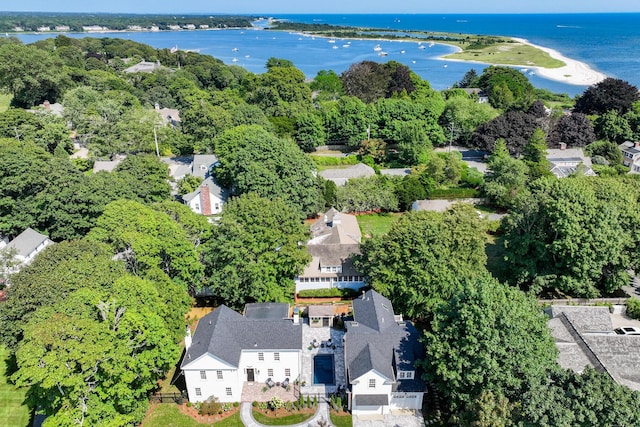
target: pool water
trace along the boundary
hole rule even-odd
[[[326,384],[331,385],[335,384],[334,373],[334,362],[333,355],[316,355],[313,360],[314,367],[313,374],[313,384]]]

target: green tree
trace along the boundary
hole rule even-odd
[[[469,142],[473,133],[477,127],[492,120],[498,116],[498,111],[486,103],[480,103],[466,95],[466,92],[464,97],[452,97],[447,99],[445,109],[439,121],[445,126],[450,123],[454,123],[459,130],[458,139],[465,143]]]
[[[0,340],[11,349],[15,349],[17,344],[22,338],[22,330],[35,311],[41,307],[55,304],[63,300],[72,292],[81,288],[89,288],[98,291],[109,290],[116,279],[125,273],[124,263],[112,260],[112,254],[108,246],[92,242],[80,241],[62,242],[47,248],[37,256],[31,264],[12,276],[11,281],[12,285],[7,291],[7,301],[0,305],[0,320],[3,326],[0,330]]]
[[[56,102],[60,97],[63,91],[69,84],[69,78],[62,72],[63,68],[58,59],[46,52],[33,46],[27,46],[20,44],[12,43],[0,46],[0,87],[13,95],[12,104],[21,107],[31,107],[45,101]]]
[[[500,207],[506,208],[512,206],[519,195],[527,193],[527,178],[529,171],[527,165],[520,160],[515,159],[511,157],[503,141],[497,141],[494,153],[490,156],[488,164],[489,174],[485,175],[484,187],[484,191],[494,204]]]
[[[143,277],[150,271],[158,268],[186,289],[200,288],[203,272],[203,266],[200,261],[199,256],[185,229],[168,215],[137,202],[128,200],[118,200],[109,204],[96,222],[95,226],[86,237],[90,240],[109,244],[117,257],[124,260],[130,272]]]
[[[604,113],[595,120],[595,131],[598,138],[610,141],[618,144],[630,139],[633,139],[633,131],[629,123],[624,115],[620,115],[617,111],[613,110]]]
[[[278,198],[265,199],[254,193],[249,193],[233,199],[225,205],[218,225],[214,227],[212,240],[203,250],[208,289],[217,300],[239,310],[246,302],[289,301],[293,298],[294,288],[293,279],[311,259],[302,245],[308,238],[308,232],[301,222],[299,214],[288,204]]]
[[[484,70],[478,81],[479,87],[489,94],[489,101],[492,107],[503,110],[515,109],[525,111],[535,100],[535,95],[534,88],[524,74],[512,68],[503,66],[490,66]]]
[[[524,155],[523,159],[529,168],[529,175],[534,179],[550,175],[550,163],[547,159],[547,148],[546,135],[542,129],[538,128],[534,132],[531,137],[528,144],[525,146],[523,151]]]
[[[310,158],[304,154],[294,142],[276,137],[259,126],[240,126],[225,132],[216,139],[215,145],[220,164],[214,171],[221,184],[231,189],[234,195],[255,192],[266,198],[278,197],[287,202],[305,215],[317,214],[320,204],[320,191],[315,176],[315,166]]]
[[[47,423],[54,425],[97,425],[123,426],[139,422],[145,414],[147,405],[146,394],[157,387],[157,382],[172,365],[180,351],[158,310],[163,304],[156,289],[150,282],[135,277],[123,277],[116,282],[108,294],[89,289],[82,289],[70,294],[68,298],[52,306],[39,309],[25,326],[23,339],[19,344],[16,356],[18,369],[13,378],[19,386],[29,386],[29,399],[49,416]],[[173,313],[179,317],[184,313]]]
[[[317,114],[303,113],[296,118],[294,136],[297,143],[302,150],[306,152],[313,152],[316,147],[324,144],[325,140],[325,133],[321,117]]]
[[[320,70],[310,85],[311,90],[317,93],[316,99],[320,101],[331,100],[338,100],[344,93],[344,89],[339,76],[332,70]]]
[[[484,250],[486,237],[484,233],[485,225],[471,205],[457,205],[444,213],[434,212],[411,212],[399,218],[392,226],[387,235],[370,239],[361,246],[362,254],[356,261],[357,268],[367,275],[369,284],[392,301],[397,311],[412,317],[429,317],[438,306],[452,297],[459,287],[467,281],[477,277],[485,272],[486,256]]]
[[[489,275],[466,281],[453,295],[437,308],[431,325],[432,330],[424,335],[426,356],[423,362],[426,373],[426,379],[434,381],[438,389],[450,403],[454,413],[461,412],[473,405],[487,392],[504,397],[513,402],[533,386],[546,380],[549,370],[554,367],[557,351],[547,325],[547,319],[538,306],[537,301],[519,290],[499,283]]]
[[[398,199],[395,193],[395,187],[392,181],[383,176],[376,175],[371,177],[352,178],[348,180],[344,186],[337,187],[335,194],[337,208],[341,211],[350,212],[391,211],[397,211],[398,207]]]
[[[131,197],[146,202],[157,202],[168,199],[170,195],[169,174],[167,165],[159,160],[155,155],[140,154],[127,156],[116,168],[115,172],[126,182],[127,190]]]
[[[580,113],[589,114],[601,114],[612,111],[623,114],[631,109],[633,104],[640,99],[640,94],[638,94],[638,88],[623,80],[612,78],[606,78],[606,79],[586,89],[578,99],[575,106],[575,111]]]
[[[548,290],[574,296],[591,298],[611,293],[628,283],[629,277],[626,270],[637,268],[639,234],[632,225],[639,220],[640,215],[637,208],[638,190],[627,186],[618,179],[586,177],[558,180],[554,178],[539,180],[532,185],[532,194],[518,202],[506,221],[505,237],[507,250],[506,258],[516,283],[536,294]]]

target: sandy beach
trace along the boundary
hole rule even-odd
[[[598,83],[608,77],[604,74],[594,70],[584,63],[579,61],[568,58],[553,49],[548,48],[532,44],[525,39],[517,38],[512,38],[520,43],[529,45],[548,53],[551,57],[559,60],[567,64],[563,67],[555,68],[529,67],[535,69],[538,74],[543,77],[569,84],[578,85],[592,85]]]

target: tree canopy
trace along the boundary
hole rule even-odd
[[[476,277],[485,271],[486,256],[484,251],[485,239],[484,230],[485,226],[475,210],[470,205],[458,205],[443,213],[433,212],[411,212],[399,218],[392,226],[387,235],[374,237],[364,242],[361,247],[362,255],[356,259],[357,268],[368,276],[368,282],[379,292],[392,300],[397,311],[412,317],[428,317],[440,304],[449,299],[465,281]]]
[[[584,93],[577,100],[574,110],[579,113],[590,114],[602,114],[612,110],[622,114],[630,110],[633,104],[640,99],[638,88],[623,80],[610,77],[586,89]]]
[[[213,230],[212,240],[203,248],[203,257],[206,268],[207,286],[207,294],[212,295],[216,300],[236,309],[240,309],[248,302],[285,302],[293,299],[294,287],[293,279],[311,259],[304,249],[304,243],[308,238],[308,230],[303,226],[298,213],[280,198],[265,199],[254,193],[247,193],[231,200],[225,205],[218,224]]]

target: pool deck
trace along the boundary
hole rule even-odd
[[[343,331],[328,327],[312,328],[309,326],[308,319],[304,319],[302,332],[303,338],[302,360],[301,373],[301,383],[306,384],[300,387],[301,394],[322,397],[337,391],[337,387],[341,385],[346,385],[345,375]],[[313,357],[319,354],[334,354],[334,372],[335,384],[331,385],[317,384],[313,384]],[[314,340],[319,343],[330,340],[336,346],[335,350],[331,347],[312,347]]]

